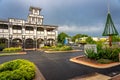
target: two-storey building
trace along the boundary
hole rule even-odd
[[[29,9],[29,13],[27,19],[27,20],[20,19],[10,18],[7,20],[0,20],[0,44],[5,44],[6,47],[16,47],[20,46],[24,48],[39,48],[46,45],[55,45],[55,44],[57,40],[58,30],[57,31],[58,27],[59,26],[49,25],[44,25],[43,22],[44,17],[40,14],[41,8],[34,7],[30,7]]]

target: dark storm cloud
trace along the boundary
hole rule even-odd
[[[100,32],[102,35],[102,30],[103,30],[106,19],[107,13],[107,0],[0,0],[0,18],[4,18],[7,19],[8,17],[12,17],[26,19],[29,11],[29,6],[34,6],[43,8],[41,14],[44,15],[44,23],[47,24],[52,24],[59,25],[60,30],[59,30],[60,32],[63,31],[62,29],[66,30],[64,31],[70,34],[80,33],[84,33],[89,34],[90,32],[92,36],[93,35],[99,35]],[[109,0],[110,4],[110,11],[114,22],[118,30],[119,31],[120,31],[120,27],[119,29],[120,23],[120,0]],[[69,28],[71,28],[74,30],[69,30]],[[83,30],[81,32],[81,29],[85,29]],[[89,31],[88,28],[91,28]],[[92,31],[94,33],[91,33]],[[97,34],[94,34],[95,33]]]

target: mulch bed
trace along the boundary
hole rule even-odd
[[[80,56],[72,58],[71,57],[70,61],[80,64],[81,64],[92,67],[97,68],[102,68],[100,69],[109,68],[115,66],[120,65],[120,62],[113,62],[106,64],[102,64],[97,62],[96,60],[90,59],[85,56]]]

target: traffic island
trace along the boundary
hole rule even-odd
[[[73,62],[80,64],[82,64],[90,67],[103,69],[106,68],[114,67],[120,65],[120,62],[114,62],[106,64],[102,64],[97,62],[98,61],[92,60],[90,59],[85,56],[76,56],[78,57],[71,58],[70,61]]]

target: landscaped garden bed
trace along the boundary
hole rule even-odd
[[[8,48],[4,48],[0,53],[0,56],[9,55],[13,55],[22,54],[26,54],[26,52],[23,52],[22,48],[20,47],[12,47]]]
[[[120,54],[119,56],[120,50],[120,48],[115,46],[110,47],[102,44],[97,45],[99,44],[97,44],[96,49],[97,47],[97,50],[92,47],[90,48],[89,46],[87,49],[83,49],[86,51],[84,53],[86,54],[84,56],[80,56],[70,59],[70,61],[81,64],[86,65],[91,67],[100,68],[109,68],[115,66],[120,65],[119,59],[120,60],[119,58]]]
[[[76,56],[78,57],[71,58],[70,61],[80,64],[81,64],[92,67],[97,68],[102,68],[100,69],[113,67],[119,65],[120,65],[120,62],[115,62],[105,63],[105,64],[97,62],[96,60],[90,59],[85,56]]]

